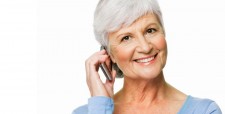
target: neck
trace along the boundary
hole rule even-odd
[[[122,102],[127,104],[127,103],[131,104],[142,103],[147,102],[145,103],[150,103],[154,101],[160,100],[165,98],[167,88],[168,88],[164,78],[163,73],[160,73],[160,75],[153,79],[146,80],[146,79],[143,80],[131,79],[127,77],[125,77],[124,81],[124,85],[120,92],[119,93],[120,99],[124,99],[122,101]],[[122,100],[118,100],[120,101]]]

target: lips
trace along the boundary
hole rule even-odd
[[[152,61],[153,60],[154,60],[158,53],[155,54],[155,55],[141,58],[133,60],[136,61],[138,63],[147,63]]]

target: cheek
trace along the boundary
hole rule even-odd
[[[112,52],[114,56],[115,62],[123,64],[122,63],[129,61],[127,60],[131,60],[132,54],[132,48],[125,48],[121,46],[119,46],[115,47],[112,51]]]
[[[157,50],[158,48],[161,52],[160,51],[160,56],[162,67],[163,68],[165,66],[167,57],[167,44],[165,38],[161,38],[158,40],[157,41],[155,46],[157,47]]]
[[[158,38],[158,39],[154,41],[154,43],[157,49],[162,50],[162,51],[165,50],[166,52],[167,48],[167,44],[166,41],[164,37],[162,37]]]

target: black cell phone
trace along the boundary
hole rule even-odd
[[[100,66],[101,69],[106,78],[106,79],[111,81],[112,79],[112,77],[110,71],[107,66],[105,62],[103,63],[101,63]],[[103,46],[101,46],[100,50],[107,49]]]

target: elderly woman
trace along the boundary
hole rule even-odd
[[[105,46],[106,50],[99,51],[90,56],[86,61],[86,69],[87,83],[92,97],[88,100],[88,104],[80,107],[74,110],[73,114],[178,114],[221,114],[221,111],[217,104],[213,101],[208,99],[201,99],[187,95],[178,90],[167,83],[164,78],[163,69],[166,63],[167,55],[167,46],[165,36],[165,32],[160,8],[156,0],[100,0],[95,12],[94,21],[94,30],[97,40],[101,45]],[[99,76],[98,71],[100,64],[106,62],[112,76],[112,80],[107,80],[104,84]],[[113,91],[113,85],[117,76],[124,77],[124,83],[122,89],[115,94]]]

